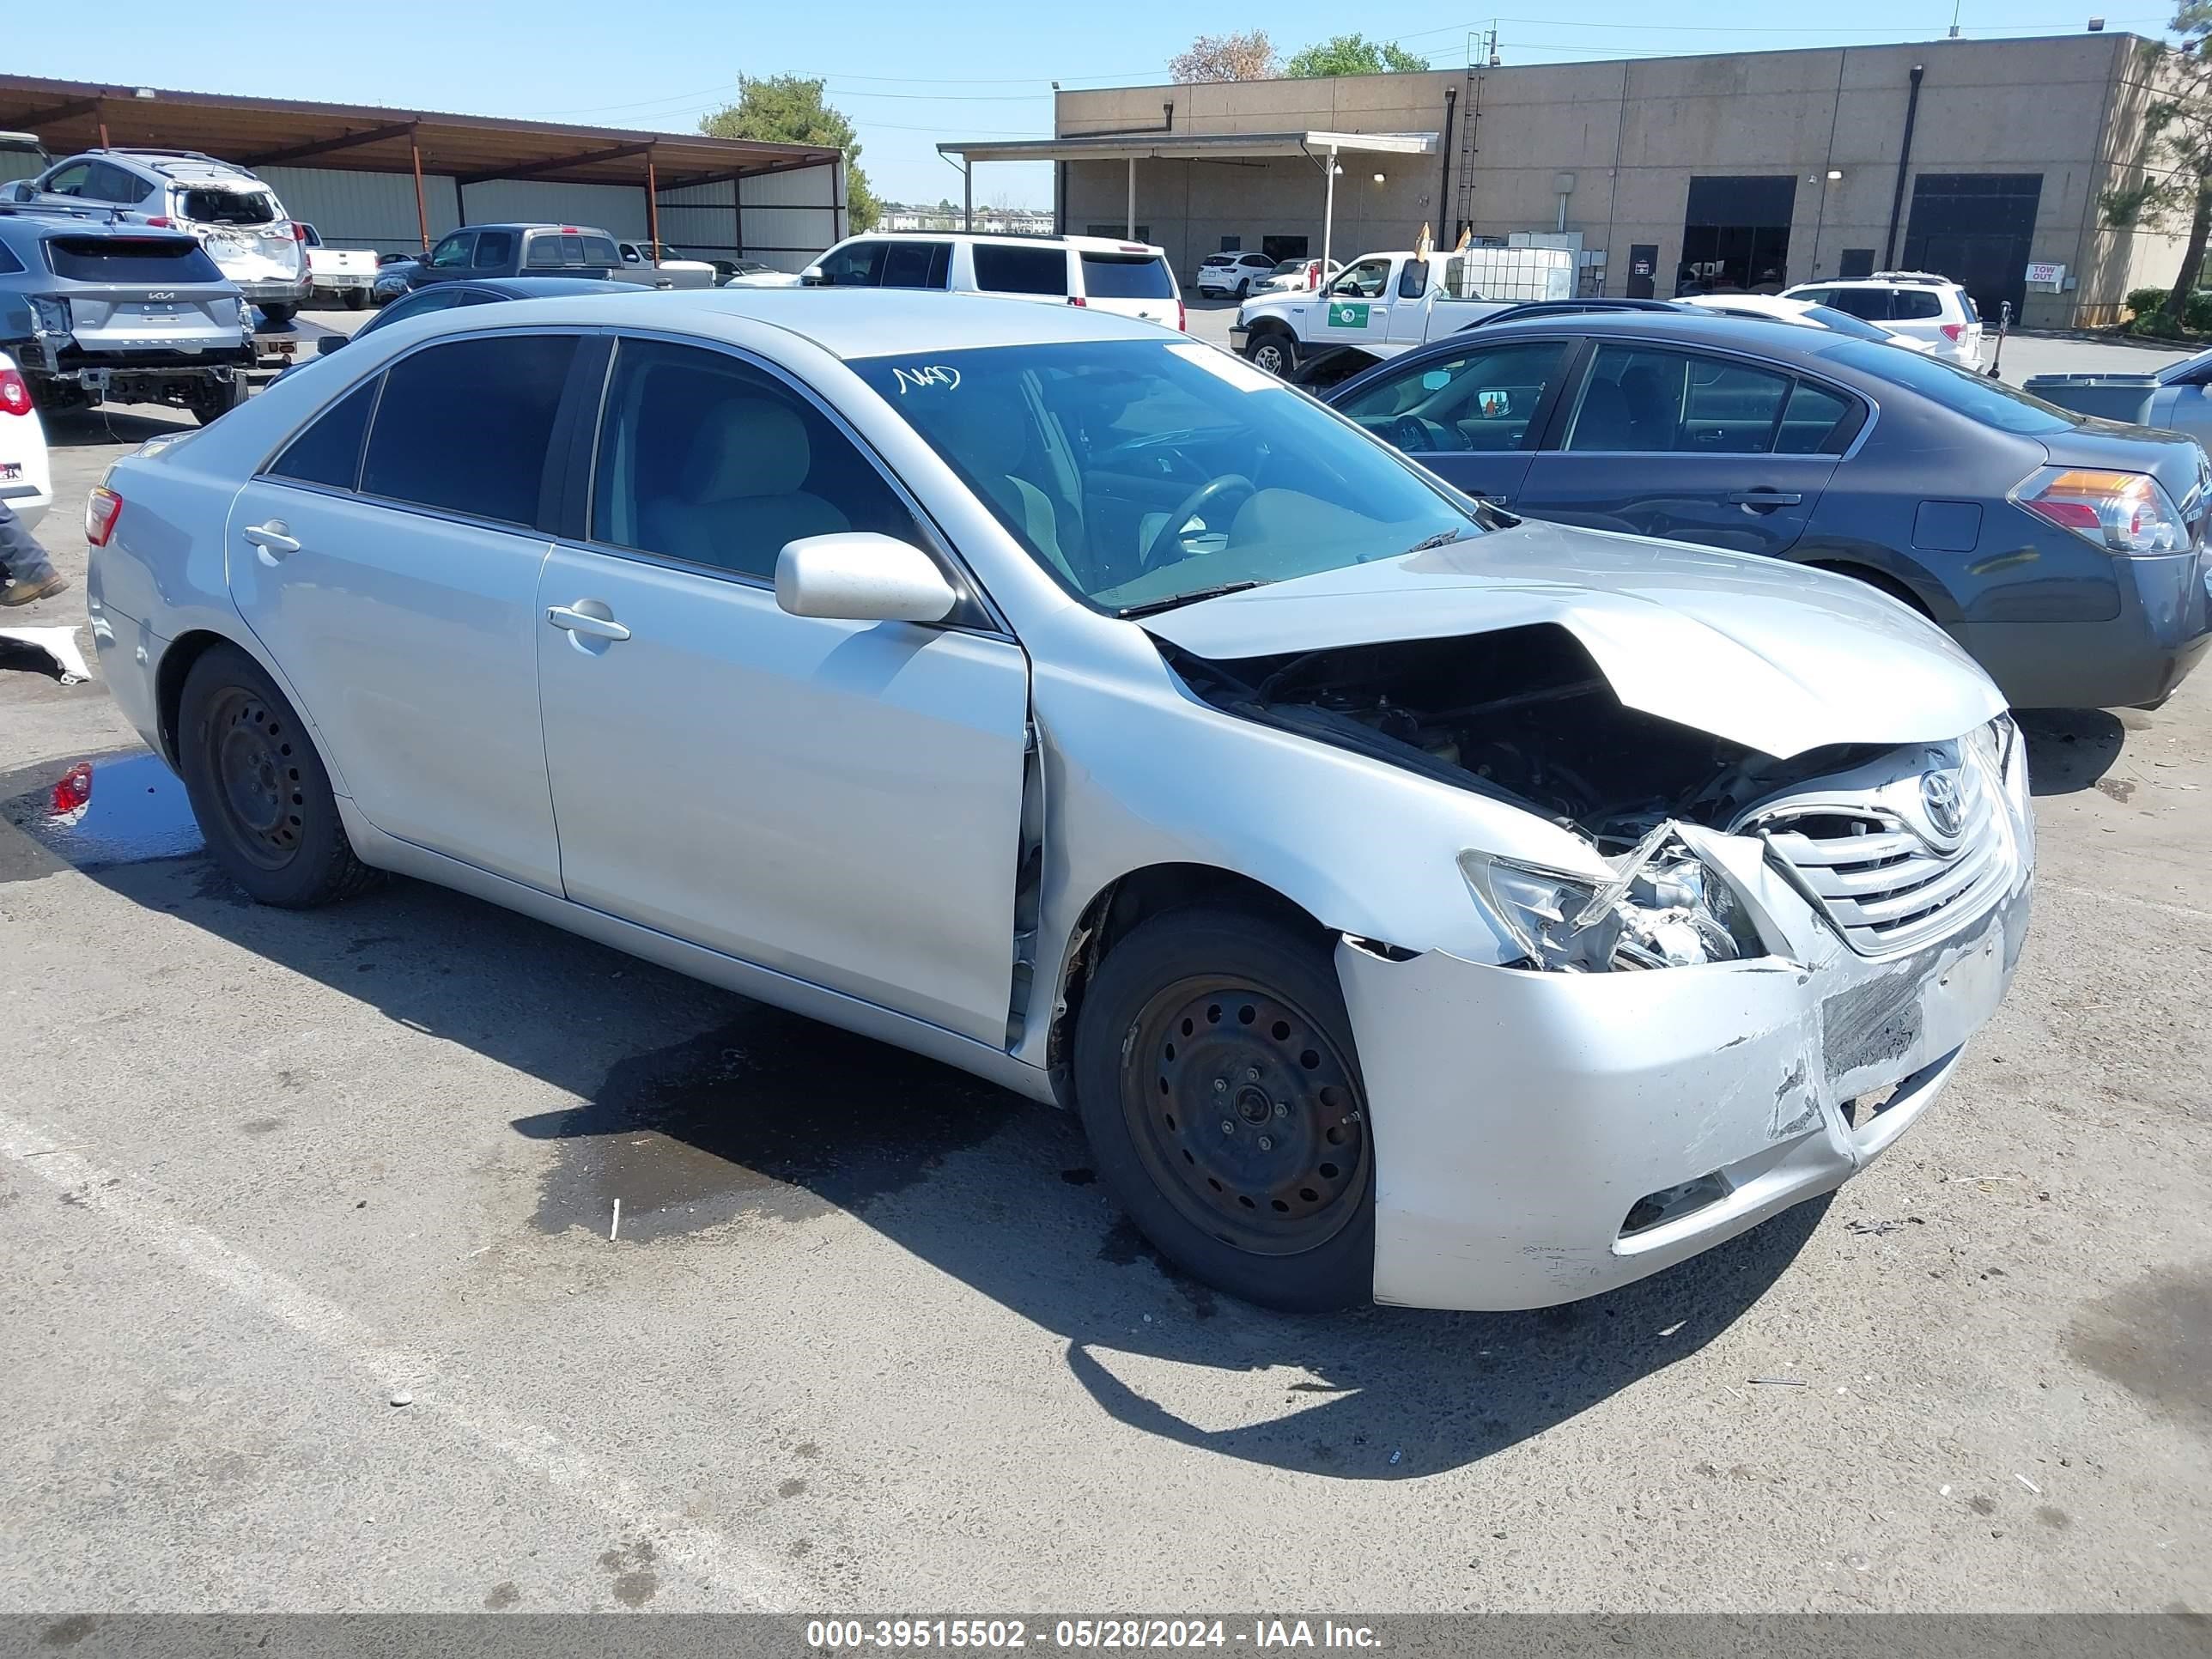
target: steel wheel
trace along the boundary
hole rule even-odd
[[[263,870],[283,870],[300,854],[307,799],[296,744],[302,740],[289,718],[247,687],[226,686],[212,700],[204,733],[209,772],[217,786],[215,803],[227,823],[235,850]]]
[[[1234,1248],[1272,1257],[1297,1255],[1326,1243],[1364,1212],[1370,1145],[1354,1073],[1330,1036],[1291,1002],[1234,978],[1188,979],[1163,988],[1144,1007],[1125,1054],[1122,1103],[1134,1149],[1155,1185],[1187,1221]]]
[[[1289,353],[1275,337],[1269,336],[1255,341],[1249,349],[1249,359],[1255,366],[1271,374],[1284,378],[1291,372],[1291,365]]]

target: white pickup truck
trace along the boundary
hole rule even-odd
[[[368,304],[379,271],[378,255],[374,251],[325,247],[313,225],[301,224],[313,292],[319,296],[337,296],[350,309],[360,309]]]
[[[1270,373],[1288,376],[1304,359],[1331,349],[1347,349],[1376,362],[1456,331],[1512,303],[1574,296],[1577,255],[1565,249],[1480,246],[1420,258],[1410,251],[1369,253],[1346,266],[1324,292],[1256,295],[1242,304],[1230,337],[1231,347]]]

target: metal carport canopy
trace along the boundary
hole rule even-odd
[[[1325,169],[1328,184],[1324,220],[1324,261],[1328,258],[1333,225],[1334,156],[1342,152],[1412,155],[1433,154],[1438,139],[1435,132],[1367,133],[1321,130],[1249,133],[1178,132],[1166,129],[1066,135],[1052,138],[939,143],[940,155],[961,157],[963,174],[971,176],[972,165],[985,161],[1124,160],[1128,167],[1126,231],[1133,239],[1135,228],[1135,163],[1140,160],[1230,161],[1307,155]]]

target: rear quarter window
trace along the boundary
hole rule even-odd
[[[24,266],[14,253],[3,244],[0,244],[0,275],[19,274],[24,270]]]
[[[266,471],[272,477],[351,491],[357,483],[362,450],[381,377],[374,377],[321,414],[291,441]]]
[[[1823,358],[1857,369],[1877,380],[1904,387],[1977,422],[2016,435],[2038,436],[2068,431],[2085,423],[2086,420],[2002,383],[1891,345],[1844,341],[1822,350]]]
[[[1084,252],[1079,258],[1086,295],[1094,298],[1147,300],[1173,298],[1175,291],[1171,276],[1162,257]]]
[[[222,274],[197,240],[184,236],[138,237],[56,236],[46,240],[47,264],[57,276],[78,282],[162,284],[219,283]]]
[[[980,243],[972,246],[974,272],[977,289],[995,292],[1065,296],[1068,294],[1066,252],[1060,246],[1023,246]]]

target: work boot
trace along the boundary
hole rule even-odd
[[[18,574],[4,589],[0,589],[0,606],[21,606],[62,591],[68,586],[67,579],[47,563]]]

